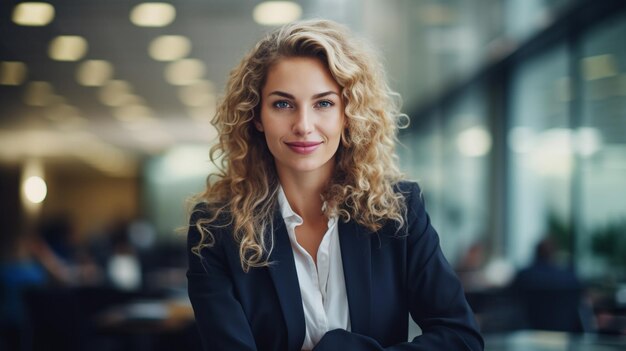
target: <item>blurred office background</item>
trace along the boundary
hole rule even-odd
[[[9,0],[0,2],[0,350],[50,350],[198,349],[197,333],[186,296],[185,247],[186,199],[200,191],[212,168],[207,152],[217,133],[209,124],[229,71],[264,33],[281,23],[300,18],[329,18],[345,24],[379,48],[393,89],[401,93],[411,126],[401,131],[398,148],[404,172],[423,186],[428,211],[450,262],[457,270],[488,341],[488,350],[564,350],[575,344],[585,349],[623,347],[626,328],[626,1],[614,0],[307,0],[278,2],[249,0],[176,0],[154,3],[131,1],[62,0],[39,3]]]

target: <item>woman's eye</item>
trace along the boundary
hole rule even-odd
[[[326,100],[324,100],[319,102],[318,101],[317,105],[322,108],[327,108],[333,106],[334,104],[333,102]]]
[[[280,109],[289,108],[291,105],[286,101],[278,101],[273,104],[274,106],[275,107]]]

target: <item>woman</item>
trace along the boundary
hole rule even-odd
[[[205,350],[381,350],[385,348],[409,350],[482,350],[483,343],[460,284],[440,251],[437,234],[429,224],[418,185],[402,180],[394,150],[399,114],[379,63],[342,27],[330,21],[307,21],[288,24],[261,40],[231,73],[224,98],[213,121],[220,137],[210,156],[218,160],[222,171],[207,186],[192,213],[188,235],[189,255],[189,293]],[[407,343],[409,313],[422,329],[424,334]]]

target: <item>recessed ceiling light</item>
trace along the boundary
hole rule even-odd
[[[50,120],[57,123],[59,127],[67,128],[71,128],[78,127],[86,123],[88,121],[81,116],[78,108],[74,106],[65,103],[61,103],[51,107],[46,111],[46,117]]]
[[[149,46],[149,53],[152,58],[158,61],[171,61],[183,58],[187,56],[191,49],[191,43],[189,39],[183,36],[175,35],[164,35],[154,39]]]
[[[205,106],[214,106],[216,102],[216,98],[214,92],[214,88],[212,83],[206,80],[202,80],[194,83],[190,85],[181,87],[179,90],[179,97],[182,103],[188,106],[194,107]]]
[[[76,61],[81,59],[86,54],[88,45],[86,40],[79,36],[59,36],[51,41],[49,48],[49,55],[52,59],[60,61]]]
[[[162,27],[171,23],[174,19],[176,15],[176,10],[171,4],[159,2],[145,2],[147,3],[138,4],[131,10],[130,19],[132,23],[138,26],[151,27]]]
[[[291,22],[299,19],[302,13],[302,9],[300,5],[294,2],[288,1],[267,1],[259,4],[253,9],[253,17],[256,22],[262,25],[279,25]]]
[[[161,128],[156,128],[152,127],[154,128],[137,130],[132,133],[133,137],[139,142],[140,142],[143,149],[150,152],[157,152],[167,148],[171,146],[175,141],[172,135],[168,133]]]
[[[149,107],[142,105],[125,105],[114,109],[114,116],[119,120],[123,122],[136,123],[144,123],[152,119],[152,112]]]
[[[215,116],[216,110],[215,106],[202,106],[200,107],[191,107],[187,109],[189,116],[193,119],[199,122],[205,123],[209,123]]]
[[[55,96],[53,92],[53,88],[51,84],[47,82],[43,81],[31,81],[26,87],[24,98],[25,103],[30,106],[45,106],[50,104]]]
[[[110,79],[113,74],[113,66],[109,62],[102,60],[87,60],[80,64],[78,68],[76,77],[79,84],[86,86],[102,86]]]
[[[0,85],[11,85],[16,86],[22,84],[26,77],[27,68],[25,64],[21,62],[13,61],[6,61],[4,62],[0,62]]]
[[[197,59],[183,59],[170,63],[165,70],[165,77],[166,81],[173,85],[188,85],[196,82],[201,79],[205,72],[204,63]]]
[[[43,26],[48,24],[53,20],[55,12],[54,8],[51,4],[39,2],[24,2],[15,6],[12,16],[13,22],[19,25],[26,26]]]
[[[132,89],[129,83],[125,81],[121,80],[110,80],[101,87],[99,94],[100,101],[104,104],[108,106],[119,106],[127,103],[129,96],[132,96]]]

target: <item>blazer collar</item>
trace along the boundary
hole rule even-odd
[[[299,284],[291,243],[281,213],[278,209],[275,213],[273,222],[274,230],[273,234],[274,244],[272,251],[269,257],[269,272],[274,284],[283,314],[287,330],[287,339],[288,350],[300,350],[304,341],[305,335],[305,321]]]

